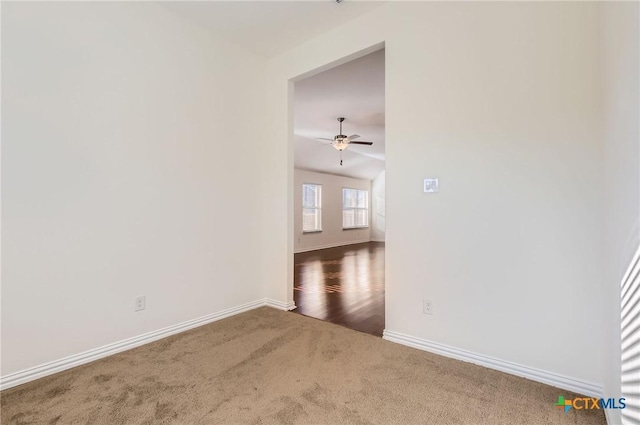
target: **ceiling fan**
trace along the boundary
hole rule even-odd
[[[342,123],[346,119],[343,117],[336,118],[340,124],[339,133],[333,139],[321,138],[316,139],[323,140],[327,140],[331,141],[332,146],[341,153],[340,166],[343,163],[342,158],[342,152],[351,144],[370,145],[374,144],[372,142],[360,141],[353,140],[362,137],[356,134],[348,136],[342,134]]]

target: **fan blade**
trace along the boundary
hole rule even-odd
[[[325,140],[332,141],[333,143],[334,139],[324,138],[315,138],[318,140]]]
[[[347,137],[348,140],[353,140],[358,138],[361,137],[361,136],[357,134],[353,134],[353,135]]]
[[[350,141],[349,144],[353,144],[368,145],[372,145],[373,143],[374,142],[358,141]]]

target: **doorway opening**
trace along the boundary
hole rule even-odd
[[[293,199],[294,230],[293,293],[297,313],[342,325],[359,331],[381,336],[384,329],[385,262],[385,52],[382,48],[371,53],[300,80],[294,82],[293,111],[294,190]]]

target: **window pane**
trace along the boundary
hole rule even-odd
[[[343,213],[343,226],[344,228],[353,227],[355,226],[355,210],[344,210]]]
[[[303,184],[303,190],[302,203],[304,208],[313,208],[320,207],[321,191],[321,186],[317,185],[309,184]]]
[[[343,208],[368,208],[368,191],[362,190],[343,188]]]
[[[313,187],[309,185],[303,185],[303,207],[312,207],[314,206],[313,197]]]
[[[359,210],[354,210],[356,211],[355,224],[357,226],[367,226],[368,224],[368,210],[364,209],[357,209]]]
[[[302,231],[321,231],[321,186],[313,184],[302,184],[302,204],[303,208],[302,217]]]
[[[346,189],[343,189],[343,208],[351,208],[355,207],[355,203],[354,194],[353,190],[344,188]]]
[[[343,228],[362,227],[368,227],[368,195],[368,191],[366,190],[343,188]]]
[[[368,192],[360,190],[358,190],[357,193],[357,207],[360,208],[367,208],[368,204],[367,199]]]
[[[308,231],[321,230],[320,217],[320,209],[313,209],[303,208],[303,231]]]

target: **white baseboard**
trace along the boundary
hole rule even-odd
[[[331,248],[342,246],[352,245],[355,244],[366,243],[371,240],[367,238],[367,239],[352,241],[340,242],[310,247],[304,248],[299,248],[294,250],[294,253],[299,253],[312,251]]]
[[[297,308],[294,301],[290,301],[286,303],[272,299],[266,298],[265,301],[265,305],[274,308],[282,310],[289,311],[293,310]]]
[[[603,391],[602,386],[577,379],[542,370],[479,354],[393,331],[383,330],[383,339],[447,357],[472,363],[553,386],[558,388],[593,397],[602,397]]]
[[[249,303],[227,309],[161,329],[123,340],[77,354],[0,377],[0,391],[40,378],[78,366],[127,350],[191,329],[244,312],[263,306],[268,306],[284,310],[295,309],[295,303],[283,303],[268,299],[261,299]]]

